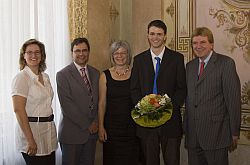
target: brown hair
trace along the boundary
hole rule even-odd
[[[41,54],[41,59],[38,70],[40,71],[38,72],[42,72],[45,71],[47,67],[45,62],[46,58],[46,56],[45,47],[43,43],[35,39],[30,39],[26,41],[23,45],[20,50],[20,55],[19,60],[20,70],[23,70],[24,68],[27,64],[24,58],[24,55],[26,51],[27,46],[34,44],[39,46]]]
[[[87,45],[88,51],[90,51],[90,46],[89,42],[87,38],[77,38],[73,40],[71,44],[71,52],[73,52],[74,45],[75,46],[79,44],[84,43]]]

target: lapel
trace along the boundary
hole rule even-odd
[[[171,61],[172,55],[168,48],[166,46],[165,49],[162,59],[160,66],[160,67],[157,79],[162,76],[160,75],[163,74],[165,69],[170,65],[168,65]]]
[[[78,83],[87,90],[88,90],[85,83],[84,82],[83,78],[82,77],[74,64],[75,63],[71,63],[70,66],[69,71],[70,69],[70,73],[72,76],[76,81]]]
[[[213,74],[212,73],[215,68],[216,60],[217,60],[217,56],[215,52],[214,51],[203,72],[203,73],[200,78],[197,82],[197,86],[198,85],[203,81],[206,79],[209,74]],[[195,73],[198,73],[199,61],[197,58],[198,62],[197,63],[197,72]],[[198,77],[198,74],[197,75]]]
[[[193,84],[197,85],[198,79],[198,74],[199,62],[199,58],[195,58],[194,61],[191,62],[189,66],[190,66],[188,72],[190,75],[188,76],[189,80],[190,78],[191,84]]]
[[[143,59],[143,63],[146,65],[144,65],[145,69],[146,70],[148,71],[143,73],[146,75],[148,75],[148,82],[152,82],[149,84],[153,84],[154,80],[155,71],[154,70],[152,58],[151,53],[149,48],[148,52],[147,50]]]
[[[93,79],[93,71],[91,67],[87,64],[86,66],[88,71],[88,79],[91,87],[92,89]]]

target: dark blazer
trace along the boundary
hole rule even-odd
[[[156,134],[160,131],[162,135],[166,135],[169,137],[181,137],[182,133],[181,118],[180,107],[183,103],[186,96],[186,81],[185,74],[184,59],[183,55],[179,53],[169,49],[165,47],[165,51],[162,59],[158,75],[157,82],[158,93],[162,95],[167,94],[171,99],[173,103],[174,107],[172,118],[163,125],[157,128],[145,128],[137,125],[137,136],[141,137],[149,135]],[[153,90],[154,74],[155,74],[151,54],[150,49],[145,51],[134,57],[134,61],[133,66],[131,77],[131,95],[134,105],[138,103],[138,101],[146,95],[151,94]]]
[[[88,139],[90,134],[88,129],[91,123],[95,120],[97,120],[98,100],[98,89],[99,75],[99,71],[87,64],[88,73],[92,90],[93,97],[94,101],[94,108],[92,111],[90,108],[91,102],[91,98],[88,92],[88,90],[81,76],[74,63],[70,64],[57,73],[56,77],[57,85],[57,90],[62,112],[59,128],[59,141],[66,144],[84,144]]]
[[[184,117],[184,128],[186,135],[186,147],[195,147],[196,141],[197,139],[201,147],[205,150],[224,148],[231,144],[233,135],[239,136],[241,113],[241,96],[240,81],[236,71],[235,62],[229,57],[213,52],[213,53],[199,80],[198,79],[198,75],[199,59],[197,58],[191,61],[187,64],[186,71],[188,93],[186,103],[186,109]]]

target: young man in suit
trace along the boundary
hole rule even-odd
[[[143,165],[159,165],[160,161],[159,157],[160,153],[160,144],[161,147],[165,164],[172,165],[179,165],[180,159],[180,146],[182,135],[182,129],[180,107],[183,103],[186,96],[186,83],[184,61],[183,55],[175,51],[168,49],[165,45],[167,29],[165,23],[160,20],[154,20],[148,24],[148,39],[150,48],[136,56],[135,55],[131,78],[131,95],[134,105],[146,95],[153,93],[164,95],[165,93],[170,97],[174,107],[171,119],[161,126],[154,128],[148,128],[137,126],[137,136],[139,137],[143,156],[142,161]],[[159,57],[160,64],[157,78],[154,83],[154,78],[157,61],[154,57]]]
[[[90,48],[89,41],[85,38],[77,38],[71,43],[71,47],[73,62],[67,66],[57,73],[56,79],[57,83],[57,90],[62,112],[61,117],[59,128],[59,140],[62,152],[62,165],[94,165],[95,153],[97,137],[98,137],[97,133],[98,129],[97,116],[98,93],[99,71],[93,67],[87,64],[89,58]]]
[[[241,110],[241,90],[240,81],[236,71],[235,63],[230,57],[216,53],[213,49],[214,45],[213,33],[207,27],[200,27],[195,29],[192,36],[192,47],[195,54],[196,58],[188,63],[186,69],[187,85],[188,91],[186,103],[186,109],[184,117],[184,130],[186,135],[185,144],[188,150],[188,159],[190,165],[228,165],[228,149],[233,151],[236,147],[240,132]]]

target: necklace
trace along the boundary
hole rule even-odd
[[[115,69],[115,73],[119,76],[123,76],[126,75],[129,70],[129,67],[125,69],[124,72],[120,73]]]

